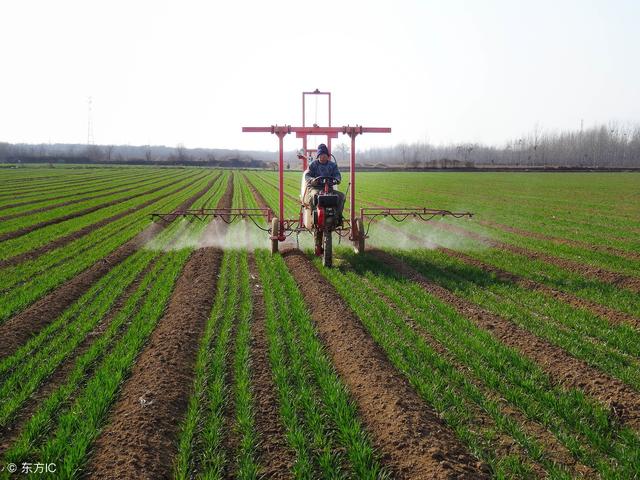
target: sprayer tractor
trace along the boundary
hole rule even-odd
[[[231,223],[239,219],[249,219],[260,229],[268,233],[273,255],[278,253],[280,244],[293,234],[297,236],[303,233],[311,234],[314,238],[316,255],[321,255],[326,268],[332,266],[332,234],[336,234],[339,240],[348,239],[357,253],[365,252],[365,240],[369,237],[369,230],[373,222],[385,218],[400,222],[410,218],[426,221],[436,218],[447,217],[459,218],[473,216],[471,212],[454,212],[447,210],[422,207],[366,207],[356,210],[356,136],[369,133],[391,133],[391,128],[353,126],[331,127],[331,93],[317,90],[302,93],[302,126],[278,125],[259,127],[243,127],[242,132],[271,133],[278,137],[279,145],[278,168],[278,207],[275,213],[270,207],[253,208],[205,208],[152,214],[153,219],[172,220],[176,215],[206,221],[212,218],[217,218],[227,223]],[[308,147],[308,137],[325,137],[325,143],[330,153],[332,139],[337,139],[340,134],[350,137],[349,183],[346,190],[349,201],[344,207],[348,212],[344,219],[339,213],[343,207],[341,198],[335,191],[337,181],[332,177],[318,177],[314,179],[315,185],[310,186],[303,183],[300,199],[300,212],[298,218],[285,218],[284,199],[285,195],[284,178],[284,137],[294,133],[302,142],[302,149],[298,157],[302,162],[301,169],[304,173],[316,150]],[[306,125],[306,96],[315,96],[317,109],[317,97],[328,96],[328,126]],[[321,190],[311,200],[310,204],[305,204],[305,188],[322,186]]]
[[[322,262],[324,266],[330,267],[332,264],[332,232],[337,228],[341,226],[343,222],[340,210],[342,206],[340,196],[335,193],[333,186],[338,184],[339,180],[333,177],[318,177],[308,182],[306,188],[321,187],[320,191],[312,196],[310,205],[302,204],[305,225],[312,233],[314,238],[315,252],[316,256],[322,256]],[[307,195],[305,191],[302,196],[302,200]]]

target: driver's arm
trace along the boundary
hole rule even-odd
[[[308,183],[317,177],[317,173],[315,171],[316,169],[314,163],[312,162],[313,163],[309,164],[308,168],[305,173],[305,181]]]
[[[339,183],[340,181],[341,183],[341,174],[338,167],[337,163],[332,163],[332,164],[334,167],[333,177],[337,179]]]

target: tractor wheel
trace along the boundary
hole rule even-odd
[[[276,238],[271,240],[271,251],[272,255],[278,253],[279,245],[279,241],[277,237],[279,236],[279,229],[280,225],[277,217],[273,217],[271,225],[271,236]]]
[[[328,267],[328,268],[332,267],[332,233],[329,231],[325,231],[323,237],[323,255],[322,260],[323,266]]]
[[[356,218],[354,224],[354,233],[356,237],[354,241],[354,251],[359,254],[364,253],[365,249],[365,234],[363,224],[361,218]]]

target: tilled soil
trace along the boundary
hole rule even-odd
[[[41,228],[56,224],[78,217],[83,216],[108,207],[131,200],[138,197],[151,194],[166,188],[170,183],[149,190],[125,197],[113,200],[108,202],[55,218],[32,225],[10,232],[0,235],[0,242],[19,237]]]
[[[365,427],[372,435],[375,446],[382,455],[383,462],[395,478],[403,479],[488,478],[488,468],[470,454],[434,410],[419,397],[406,380],[391,364],[379,347],[368,334],[358,319],[333,287],[300,251],[291,251],[285,254],[285,261],[296,280],[314,320],[320,337],[326,346],[336,369],[356,402]]]
[[[490,333],[504,344],[516,349],[539,365],[549,376],[551,380],[568,388],[576,388],[595,398],[611,409],[611,416],[637,430],[640,429],[640,394],[622,382],[575,358],[562,349],[544,340],[521,328],[510,321],[487,311],[467,300],[458,297],[448,290],[428,280],[418,272],[391,255],[382,251],[374,251],[373,254],[387,265],[421,286],[426,291],[453,306],[459,313]]]
[[[161,196],[163,197],[156,197],[120,213],[112,216],[73,232],[70,234],[56,239],[38,248],[36,248],[22,254],[6,259],[0,260],[0,269],[5,267],[17,265],[26,261],[34,259],[48,252],[61,247],[108,224],[116,221],[159,201],[162,198],[173,195],[185,189],[189,186],[186,184],[176,189]],[[214,182],[219,178],[215,177]]]
[[[110,254],[36,302],[20,313],[0,325],[0,359],[12,354],[33,335],[64,312],[66,308],[81,297],[98,280],[105,275],[108,271],[131,255],[149,240],[156,236],[167,224],[154,223],[131,240],[122,245]],[[180,205],[177,209],[183,209],[187,208],[208,191],[214,183],[213,179],[201,190]]]
[[[193,383],[193,370],[199,344],[198,340],[202,335],[213,304],[218,275],[223,252],[213,247],[204,247],[196,250],[191,254],[176,284],[165,314],[152,334],[148,345],[144,348],[135,364],[129,379],[125,382],[105,428],[95,444],[88,471],[90,478],[143,478],[154,479],[170,477],[177,448],[177,439],[182,419],[186,410]],[[233,184],[230,178],[225,194],[219,202],[218,208],[227,208],[231,206],[233,194]]]
[[[262,289],[262,283],[259,279],[255,260],[251,256],[250,263],[251,284],[253,296],[253,315],[251,327],[251,383],[255,404],[255,424],[259,439],[258,451],[260,464],[262,468],[260,475],[270,479],[283,480],[292,478],[291,469],[295,462],[295,454],[287,445],[284,428],[280,420],[276,389],[272,376],[269,358],[269,350],[265,322],[265,307]]]

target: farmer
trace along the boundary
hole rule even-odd
[[[329,160],[330,155],[326,144],[319,144],[316,154],[316,160],[312,161],[305,172],[305,180],[307,183],[307,189],[304,198],[305,205],[310,205],[315,194],[319,193],[323,188],[323,184],[316,184],[315,179],[319,177],[330,177],[335,178],[339,183],[341,180],[341,175],[337,163]],[[338,218],[342,219],[342,215],[345,199],[345,194],[334,189],[334,193],[338,195],[339,199],[338,204]]]

